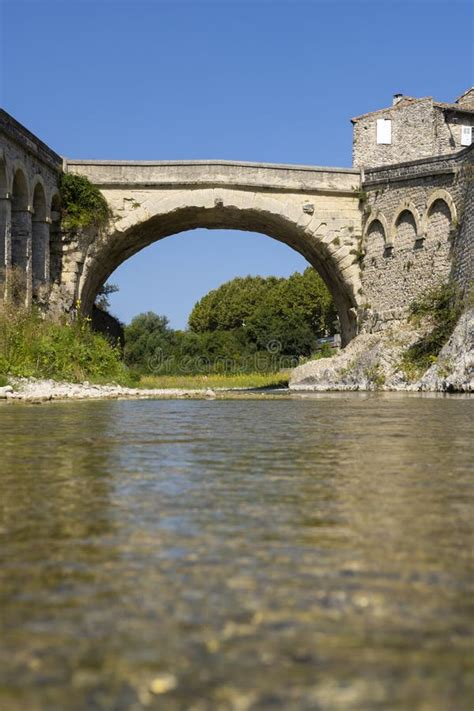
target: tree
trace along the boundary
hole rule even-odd
[[[125,349],[124,354],[127,364],[149,370],[162,354],[167,354],[175,343],[175,332],[169,328],[169,321],[167,317],[158,315],[152,311],[137,315],[125,329]]]
[[[110,307],[110,303],[109,296],[114,293],[118,293],[119,289],[118,285],[112,283],[106,282],[101,288],[98,292],[95,302],[95,306],[104,311],[108,311]]]
[[[256,309],[272,286],[282,280],[275,277],[264,278],[259,276],[248,276],[243,278],[238,277],[211,291],[194,306],[188,321],[191,330],[198,333],[209,331],[233,330],[242,327],[247,319]]]
[[[310,355],[318,337],[335,332],[337,316],[333,301],[322,279],[313,268],[308,267],[303,274],[296,272],[287,279],[274,277],[249,277],[233,279],[205,296],[194,306],[189,319],[190,330],[198,333],[224,331],[244,330],[248,344],[259,350],[265,350],[269,343],[278,341],[282,355]]]
[[[308,356],[313,352],[318,336],[335,333],[336,313],[332,299],[320,276],[310,266],[303,274],[295,273],[288,278],[250,276],[234,279],[207,294],[194,306],[189,319],[189,331],[174,331],[169,328],[168,318],[150,312],[136,316],[126,330],[125,358],[128,364],[145,371],[157,371],[166,362],[166,372],[200,372],[204,366],[214,370],[255,368],[256,358],[263,368],[278,367],[279,356]]]

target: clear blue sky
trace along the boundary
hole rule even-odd
[[[348,166],[351,162],[351,117],[390,104],[392,93],[400,92],[415,96],[432,95],[447,102],[454,99],[473,83],[472,4],[455,0],[441,0],[324,2],[315,0],[1,0],[1,105],[60,154],[74,158],[157,159],[224,158],[242,160]],[[121,287],[112,300],[113,312],[127,322],[137,312],[151,309],[169,316],[174,327],[184,327],[193,303],[210,289],[235,276],[251,273],[287,275],[306,266],[300,255],[266,236],[238,232],[198,230],[157,242],[121,266],[111,279]]]

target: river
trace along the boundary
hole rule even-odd
[[[248,710],[252,709],[458,711],[473,708],[473,402],[469,397],[347,393],[263,400],[193,401],[130,401],[58,403],[43,406],[6,404],[0,407],[1,458],[0,559],[0,707],[3,711]]]

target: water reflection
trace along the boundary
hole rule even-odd
[[[0,408],[3,447],[1,520],[1,592],[0,707],[9,711],[29,709],[284,709],[467,708],[474,684],[468,673],[472,626],[472,503],[469,477],[472,457],[470,400],[342,395],[294,401],[134,402],[83,403]],[[153,680],[171,674],[177,683],[164,695],[153,693]]]

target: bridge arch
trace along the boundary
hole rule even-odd
[[[61,200],[59,192],[55,191],[52,195],[50,201],[50,217],[49,246],[48,250],[49,254],[49,278],[51,283],[58,283],[61,281],[62,267],[62,250],[61,227],[60,223],[61,217]]]
[[[3,291],[4,285],[8,254],[8,246],[10,237],[9,233],[11,217],[11,208],[8,189],[8,180],[6,164],[2,150],[0,153],[0,284]]]
[[[147,246],[166,237],[198,228],[242,230],[261,233],[286,244],[301,254],[318,271],[332,295],[339,314],[343,344],[347,343],[356,335],[358,297],[360,293],[360,271],[353,252],[354,226],[317,210],[306,200],[293,201],[282,195],[276,196],[271,193],[209,187],[173,191],[165,197],[157,191],[142,198],[139,194],[111,198],[114,215],[113,224],[97,239],[93,240],[87,249],[77,290],[77,296],[85,313],[89,313],[99,289],[120,264]]]
[[[11,267],[16,270],[14,296],[18,301],[27,296],[26,291],[28,283],[28,273],[31,268],[30,262],[31,250],[31,212],[29,186],[24,168],[16,165],[12,177],[11,197]]]
[[[48,211],[44,183],[40,176],[36,176],[33,186],[33,206],[32,229],[32,264],[33,290],[35,294],[40,286],[47,282],[48,274],[49,220],[47,216]]]

